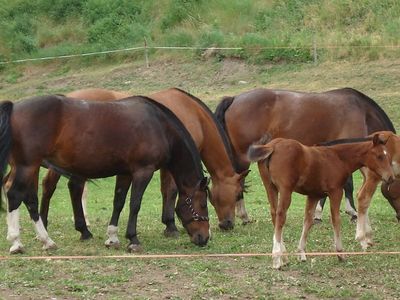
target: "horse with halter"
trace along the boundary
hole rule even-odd
[[[255,89],[233,97],[224,97],[217,107],[215,114],[218,120],[223,124],[232,145],[237,171],[248,170],[250,163],[247,156],[247,151],[251,144],[259,139],[267,132],[274,138],[288,138],[297,140],[303,144],[309,146],[336,139],[363,137],[378,131],[395,131],[392,123],[381,107],[369,97],[359,91],[349,88],[343,88],[320,93],[307,93],[282,90],[262,89]],[[239,200],[237,207],[238,214],[244,221],[248,219],[243,200]],[[346,200],[352,200],[352,181],[348,181],[346,195]],[[355,211],[349,213],[354,215]]]
[[[24,202],[34,223],[37,234],[45,249],[54,248],[55,244],[48,234],[38,213],[38,200],[37,196],[39,167],[44,163],[60,172],[70,176],[69,187],[72,195],[82,193],[85,178],[102,178],[116,175],[129,176],[132,186],[129,217],[126,234],[129,241],[128,251],[136,251],[140,246],[136,229],[138,213],[141,205],[142,196],[154,172],[160,168],[165,168],[173,175],[179,191],[179,197],[176,211],[192,242],[200,246],[205,245],[209,238],[209,226],[207,206],[207,181],[202,172],[200,157],[195,145],[186,129],[171,111],[158,103],[146,97],[132,97],[113,103],[75,100],[62,96],[53,95],[31,98],[14,104],[8,101],[1,103],[0,108],[0,142],[0,164],[3,174],[8,161],[12,167],[7,181],[8,213],[8,239],[12,244],[9,252],[14,253],[22,252],[23,248],[20,238],[19,217],[19,205]],[[73,207],[77,228],[85,235],[90,234],[84,221],[81,202],[73,201]],[[114,231],[117,225],[119,215],[113,214],[108,231]],[[113,205],[118,208],[124,205],[116,193]]]
[[[387,141],[383,135],[375,134],[372,139],[368,138],[343,140],[332,142],[332,146],[305,146],[297,141],[290,139],[277,138],[269,142],[265,139],[250,146],[248,156],[250,161],[257,161],[263,182],[267,190],[271,214],[274,227],[273,250],[273,268],[281,268],[286,261],[282,260],[282,255],[286,250],[283,240],[283,227],[285,223],[287,211],[291,203],[291,196],[294,191],[307,196],[303,229],[298,248],[301,260],[306,260],[305,252],[306,240],[313,221],[313,217],[317,203],[321,197],[329,196],[331,207],[331,218],[333,226],[335,247],[337,252],[342,252],[343,250],[340,232],[340,205],[343,193],[343,186],[347,178],[356,170],[365,166],[377,174],[385,181],[392,182],[394,175],[391,165],[391,159],[384,145]],[[342,255],[338,255],[339,259],[343,259]]]
[[[151,94],[151,98],[169,108],[180,120],[185,126],[191,135],[200,153],[202,159],[211,177],[212,182],[211,195],[211,202],[215,208],[219,219],[219,226],[223,229],[231,229],[234,225],[234,212],[236,201],[242,193],[243,180],[248,171],[237,174],[233,166],[233,157],[229,142],[225,133],[206,105],[197,98],[182,90],[176,88],[172,88]],[[176,185],[173,178],[168,170],[161,168],[161,188],[163,199],[163,207],[162,222],[167,226],[164,232],[168,237],[178,234],[174,219],[174,209],[177,192]],[[113,101],[127,97],[128,93],[96,88],[73,91],[66,96],[75,98],[96,101]],[[50,169],[43,181],[43,193],[41,205],[41,217],[46,225],[50,200],[60,176],[56,171]],[[130,177],[117,176],[117,184],[120,197],[124,197],[130,186]],[[113,234],[106,242],[107,246],[117,246],[119,242]],[[73,197],[80,198],[80,194],[74,194]],[[79,201],[79,198],[72,201]]]

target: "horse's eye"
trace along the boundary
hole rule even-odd
[[[384,158],[384,155],[378,155],[378,159],[381,160],[385,159]]]

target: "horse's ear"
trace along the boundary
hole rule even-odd
[[[240,180],[244,179],[250,172],[252,170],[249,169],[247,170],[246,170],[242,172],[239,174],[240,178]]]
[[[207,187],[210,181],[210,178],[206,177],[203,177],[200,182],[199,185],[199,189],[201,190],[205,190]]]
[[[378,133],[373,136],[373,142],[374,146],[381,144],[385,145],[386,144],[389,137],[388,135],[382,134],[378,134]]]
[[[273,152],[273,148],[269,146],[265,145],[251,145],[248,151],[247,155],[250,161],[254,161],[252,162],[263,160],[269,157]]]

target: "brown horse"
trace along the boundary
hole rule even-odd
[[[390,204],[396,212],[396,216],[399,223],[400,221],[400,179],[395,179],[391,184],[384,182],[382,183],[381,187],[381,191],[383,195],[387,198]]]
[[[377,133],[372,139],[358,139],[340,140],[338,144],[330,146],[321,146],[307,147],[295,140],[278,138],[266,144],[267,140],[249,147],[248,156],[250,161],[257,161],[263,182],[267,189],[272,219],[275,228],[273,242],[273,268],[279,268],[283,266],[282,255],[286,251],[283,239],[283,227],[285,223],[287,211],[291,203],[291,196],[294,191],[307,196],[303,229],[299,245],[300,259],[306,260],[305,251],[306,239],[313,220],[314,211],[318,202],[321,197],[328,196],[331,204],[331,216],[334,232],[334,240],[337,253],[343,251],[340,233],[340,217],[339,210],[343,192],[343,186],[347,178],[356,170],[364,166],[373,171],[386,181],[392,181],[394,176],[387,151],[384,145],[387,141]]]
[[[261,89],[252,90],[233,97],[225,97],[216,108],[216,116],[222,123],[229,137],[234,153],[237,170],[242,171],[248,169],[250,164],[247,155],[247,150],[252,143],[258,140],[267,132],[271,134],[272,138],[288,138],[297,140],[303,144],[311,146],[322,142],[344,138],[362,137],[377,131],[383,130],[395,132],[393,125],[387,115],[372,99],[358,91],[350,88],[346,88],[320,93],[305,93],[281,90]],[[247,220],[247,213],[245,209],[243,199],[237,204],[238,214]]]
[[[363,183],[357,196],[358,204],[358,213],[356,238],[360,243],[363,249],[365,250],[372,245],[372,229],[370,225],[368,214],[368,210],[373,195],[376,190],[378,185],[381,181],[380,177],[373,172],[365,168],[361,168],[361,172],[364,178]],[[385,137],[387,141],[386,145],[387,151],[392,160],[391,162],[394,173],[397,178],[400,178],[400,137],[391,132],[376,132]],[[391,184],[383,183],[381,188],[382,193],[396,212],[397,219],[400,220],[400,198],[397,196],[399,183],[398,185],[398,179]]]
[[[153,99],[169,108],[182,122],[189,131],[195,142],[205,165],[210,174],[212,182],[211,199],[220,221],[219,226],[224,229],[231,229],[234,224],[234,212],[236,201],[242,193],[242,182],[248,171],[237,174],[233,168],[232,153],[228,139],[211,112],[199,99],[179,89],[173,88],[150,95]],[[163,212],[162,221],[166,226],[165,235],[174,235],[178,232],[174,220],[174,209],[177,192],[173,178],[167,170],[161,168],[161,187],[163,198]],[[84,89],[67,94],[67,96],[87,100],[109,101],[121,99],[129,95],[126,93],[102,89]],[[59,176],[56,172],[50,170],[43,181],[43,194],[41,208],[41,217],[46,225],[50,198],[54,192]],[[118,177],[117,182],[121,196],[129,190],[130,178]],[[108,234],[113,236],[105,243],[109,245],[118,245],[118,241],[113,234]],[[72,198],[81,196],[71,193]]]
[[[193,141],[184,126],[171,111],[153,100],[143,97],[134,97],[112,103],[79,101],[60,96],[45,96],[28,99],[17,103],[3,102],[0,106],[0,115],[1,121],[0,166],[4,167],[9,159],[12,168],[8,181],[11,185],[7,191],[8,203],[8,239],[12,244],[10,252],[14,253],[23,251],[20,240],[18,208],[23,201],[26,205],[44,249],[52,248],[56,245],[49,237],[38,213],[37,189],[39,168],[43,162],[60,172],[71,175],[70,188],[76,193],[82,193],[84,178],[98,178],[119,175],[131,177],[132,189],[129,218],[126,235],[129,240],[128,251],[135,251],[139,246],[136,227],[142,196],[155,170],[163,167],[172,173],[179,190],[179,197],[176,211],[192,242],[198,245],[205,245],[209,237],[209,227],[207,205],[207,181],[203,175],[199,154]],[[84,224],[81,202],[73,202],[74,213],[78,226]],[[112,219],[108,230],[113,230],[117,225],[118,220]],[[117,194],[113,204],[120,205]]]

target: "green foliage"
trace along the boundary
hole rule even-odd
[[[310,52],[313,40],[317,39],[317,47],[340,45],[341,49],[327,49],[319,50],[321,59],[378,59],[382,57],[391,57],[390,53],[383,54],[374,46],[399,44],[400,2],[391,0],[288,0],[284,1],[272,0],[216,0],[212,1],[196,0],[167,0],[163,1],[145,0],[20,0],[12,1],[0,0],[0,53],[7,58],[19,58],[28,56],[41,56],[45,53],[79,53],[86,49],[101,50],[143,45],[144,36],[151,44],[163,46],[244,47],[243,51],[228,51],[220,52],[220,57],[236,57],[254,62],[273,61],[304,62],[310,60]],[[356,47],[359,43],[370,46],[361,51]],[[198,51],[194,53],[199,57],[203,51]],[[273,47],[267,51],[260,48]]]

